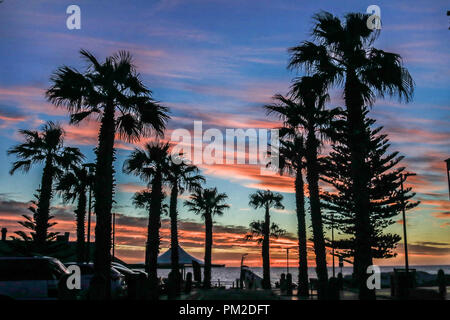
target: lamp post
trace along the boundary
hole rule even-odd
[[[112,261],[114,261],[115,255],[115,229],[116,213],[113,213],[112,216],[113,221],[112,222]]]
[[[286,270],[287,268],[287,275],[289,272],[289,248],[286,248],[286,253],[287,265]]]
[[[450,172],[449,174],[450,170],[450,158],[449,158],[445,160],[446,164],[447,177],[448,181],[449,197],[450,200]]]
[[[407,242],[406,221],[406,216],[405,212],[406,210],[406,206],[404,194],[404,189],[403,184],[406,180],[407,177],[417,175],[414,173],[401,173],[400,175],[401,187],[401,195],[402,209],[403,227],[404,241],[405,261],[405,269],[407,274],[409,271],[408,251],[407,246]]]
[[[333,278],[335,278],[335,257],[334,240],[334,213],[332,213],[331,218],[332,222],[331,226],[332,238],[332,270]]]
[[[87,251],[86,258],[87,262],[90,262],[91,255],[90,252],[90,245],[91,225],[91,221],[92,201],[92,181],[89,181],[89,191],[88,210],[88,217],[87,236]],[[87,165],[89,171],[89,175],[92,177],[94,173],[94,167],[91,165]]]

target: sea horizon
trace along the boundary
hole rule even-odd
[[[231,282],[236,281],[240,275],[240,267],[212,267],[212,281],[216,283],[220,282],[227,286],[231,286]],[[437,274],[438,270],[442,269],[445,274],[450,274],[450,264],[446,264],[444,265],[409,265],[410,269],[414,269],[417,271],[425,272],[432,275]],[[274,283],[280,279],[282,273],[287,273],[287,267],[271,267],[271,282]],[[379,266],[382,273],[393,272],[394,269],[404,269],[404,266]],[[298,273],[298,267],[289,267],[289,273],[291,273],[293,281],[297,283]],[[342,271],[343,276],[352,275],[353,266],[342,266]],[[158,269],[158,277],[167,278],[170,269]],[[317,278],[315,267],[308,267],[308,274],[309,278]],[[262,267],[249,267],[251,271],[260,276],[262,276]],[[328,265],[328,276],[332,277],[332,267]],[[335,271],[336,276],[341,271],[340,267],[336,266]],[[192,268],[186,268],[184,272],[193,272]]]

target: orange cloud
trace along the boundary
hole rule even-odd
[[[294,191],[293,182],[293,178],[288,176],[280,176],[276,174],[268,175],[261,174],[261,166],[245,164],[217,164],[213,165],[202,165],[201,167],[206,175],[211,175],[216,176],[230,180],[234,182],[240,182],[245,186],[250,188],[265,189],[282,192],[293,193]]]

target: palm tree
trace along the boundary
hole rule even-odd
[[[28,172],[33,165],[40,164],[44,164],[36,211],[34,217],[36,225],[35,232],[35,239],[37,246],[43,248],[47,240],[48,236],[50,204],[53,196],[53,183],[55,179],[62,174],[64,169],[81,161],[83,157],[78,148],[64,147],[64,131],[61,126],[52,122],[48,122],[41,127],[41,131],[23,130],[18,131],[24,137],[24,142],[15,146],[8,150],[8,155],[15,155],[19,160],[14,162],[9,174],[13,174],[18,170]]]
[[[334,118],[340,111],[339,109],[327,110],[324,109],[324,103],[328,100],[328,96],[324,91],[324,87],[322,79],[318,75],[302,77],[296,84],[292,91],[292,99],[277,95],[275,97],[279,104],[265,106],[269,113],[276,113],[284,121],[284,125],[289,128],[294,128],[306,134],[305,153],[307,172],[307,178],[309,195],[314,247],[316,258],[316,270],[319,282],[319,294],[320,298],[325,298],[328,281],[328,274],[326,260],[326,251],[323,230],[323,226],[319,194],[319,174],[320,170],[318,160],[318,152],[323,140],[329,133],[332,127],[332,122]]]
[[[190,212],[201,215],[205,222],[205,240],[204,271],[204,288],[211,288],[211,268],[213,237],[213,216],[215,215],[219,216],[223,215],[225,209],[229,209],[229,205],[224,202],[229,197],[224,193],[218,193],[217,188],[209,188],[207,189],[196,189],[190,198],[190,200],[185,201],[184,205],[188,207]]]
[[[52,86],[47,90],[46,94],[49,100],[56,105],[66,107],[71,115],[71,123],[77,124],[87,118],[94,116],[101,122],[96,151],[96,177],[94,185],[95,211],[97,218],[95,233],[95,253],[94,262],[96,274],[105,280],[104,292],[108,298],[110,294],[111,231],[111,213],[114,190],[114,144],[117,132],[121,138],[130,142],[138,140],[143,136],[149,135],[152,129],[157,135],[162,135],[168,118],[168,109],[156,103],[152,98],[152,93],[142,82],[133,64],[131,55],[124,51],[107,58],[102,64],[88,51],[80,50],[82,56],[90,65],[84,72],[65,66],[59,68],[51,78]]]
[[[169,175],[168,180],[171,189],[170,200],[170,208],[169,212],[171,224],[171,269],[173,275],[178,276],[180,271],[179,269],[178,242],[178,214],[177,210],[178,196],[187,191],[191,192],[197,189],[201,188],[201,184],[205,181],[204,177],[199,174],[199,170],[196,166],[187,164],[180,158],[181,161],[170,161]],[[180,281],[176,281],[177,285],[177,291],[178,293],[180,288],[178,285]]]
[[[264,289],[271,289],[270,274],[270,225],[270,208],[285,209],[281,202],[283,200],[283,196],[279,193],[274,193],[269,190],[265,191],[258,190],[258,191],[250,195],[249,205],[255,209],[262,208],[265,210],[265,216],[263,228],[262,252],[263,264],[263,285],[262,283]]]
[[[151,193],[145,195],[150,204],[149,209],[148,231],[147,238],[145,261],[146,271],[148,273],[151,289],[155,295],[158,281],[157,272],[157,260],[159,252],[160,240],[159,231],[161,224],[162,203],[164,196],[162,188],[167,181],[169,173],[170,160],[169,149],[169,143],[164,143],[156,142],[154,143],[147,143],[143,149],[135,149],[125,162],[123,167],[123,171],[129,174],[133,174],[139,177],[148,184],[149,189],[151,189]]]
[[[305,157],[304,139],[302,135],[296,134],[294,129],[284,127],[281,131],[281,136],[288,136],[284,139],[280,140],[279,157],[279,166],[280,174],[284,174],[284,172],[295,177],[294,185],[295,187],[296,207],[296,211],[298,226],[297,230],[299,253],[298,280],[299,286],[298,295],[307,297],[309,293],[307,247],[307,240],[305,212],[305,205],[304,184],[302,171],[305,166],[304,155]]]
[[[86,259],[85,246],[85,223],[86,213],[87,197],[86,193],[88,188],[91,184],[95,177],[92,172],[87,169],[95,164],[85,164],[81,166],[74,165],[59,178],[56,189],[62,196],[64,202],[73,202],[77,199],[77,207],[75,211],[76,219],[77,241],[76,251],[77,261],[82,262]]]
[[[250,231],[245,237],[246,240],[255,240],[259,243],[257,244],[262,244],[264,240],[264,238],[265,222],[263,221],[257,220],[259,221],[252,221],[249,226],[250,227]],[[282,236],[286,234],[286,230],[280,228],[277,224],[273,223],[272,223],[269,229],[269,234],[270,238],[277,239]]]
[[[365,159],[367,134],[364,128],[364,117],[363,108],[367,105],[373,105],[376,96],[395,95],[401,100],[410,101],[414,90],[414,83],[408,71],[403,65],[400,55],[374,48],[373,44],[379,35],[379,31],[369,29],[366,24],[369,14],[350,13],[345,16],[345,22],[327,12],[320,12],[314,16],[315,22],[312,33],[315,42],[305,41],[300,45],[290,49],[291,57],[289,65],[291,69],[304,67],[309,74],[317,73],[321,75],[326,86],[343,86],[344,99],[348,114],[348,138],[351,149],[351,166],[353,185],[353,194],[356,216],[356,247],[354,263],[360,287],[360,298],[375,299],[374,290],[369,290],[366,285],[367,276],[366,269],[372,262],[370,242],[367,236],[370,232],[368,179]]]

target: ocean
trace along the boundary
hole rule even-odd
[[[212,268],[212,280],[213,284],[217,284],[219,280],[224,285],[228,287],[231,286],[232,282],[239,278],[240,274],[240,267],[225,267],[223,268]],[[411,269],[416,269],[416,271],[423,271],[432,274],[437,274],[438,270],[442,268],[445,274],[450,274],[450,265],[422,265],[420,266],[410,266]],[[279,280],[282,273],[286,273],[286,267],[271,267],[271,278],[272,284]],[[381,272],[384,273],[392,272],[396,268],[403,268],[400,266],[380,266]],[[292,275],[293,282],[297,282],[298,276],[298,268],[289,267],[289,271]],[[170,270],[168,269],[158,269],[158,276],[161,277],[166,278]],[[354,267],[343,267],[342,270],[343,275],[351,275]],[[310,267],[308,270],[309,278],[317,278],[314,267]],[[258,275],[262,277],[262,267],[252,267],[251,270]],[[332,277],[332,267],[328,267],[328,275]],[[336,275],[341,272],[341,268],[337,267],[335,269]],[[192,268],[186,268],[186,272],[192,272]]]

